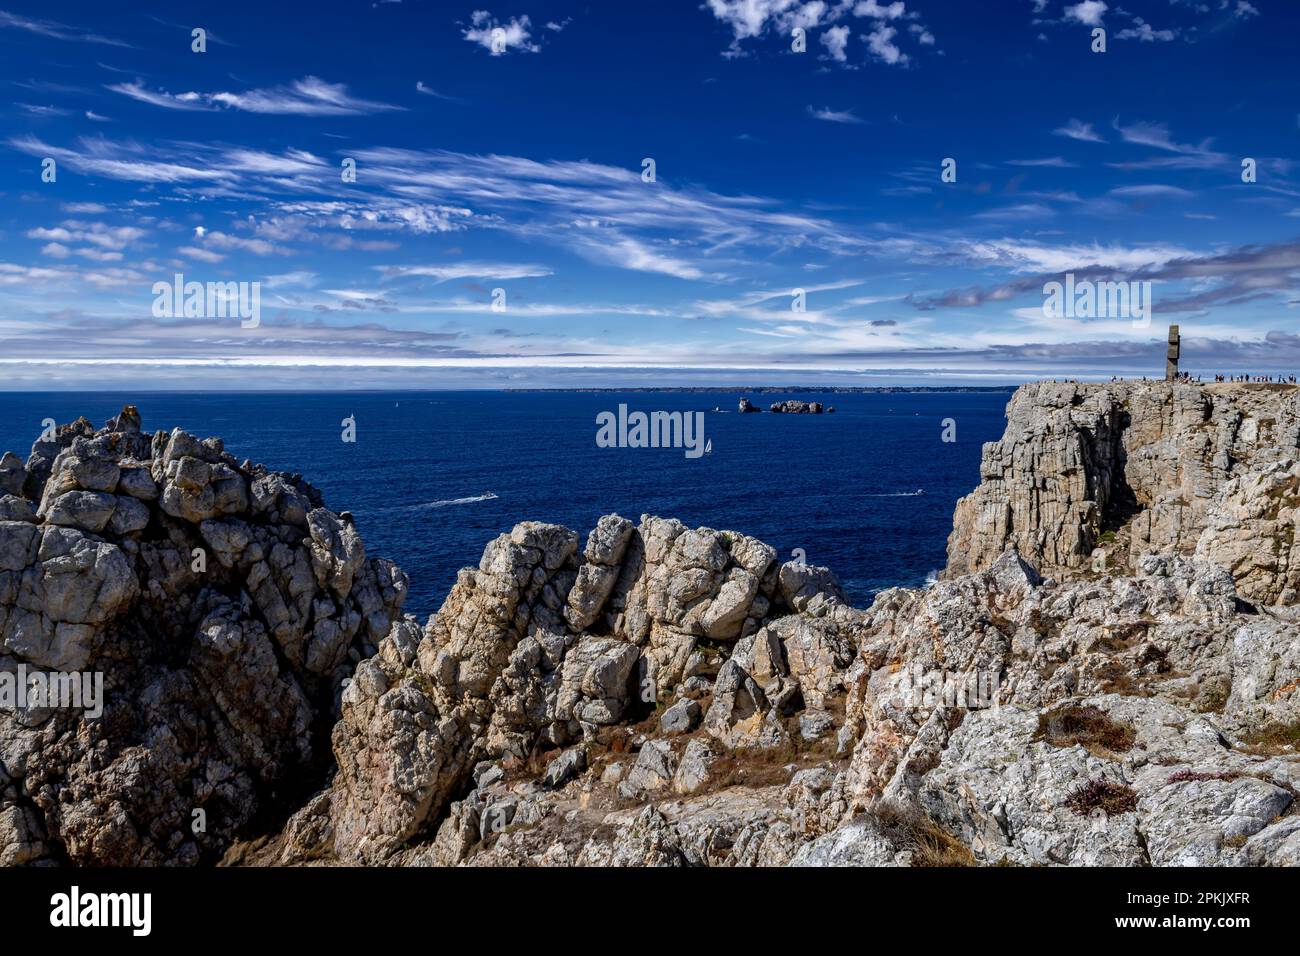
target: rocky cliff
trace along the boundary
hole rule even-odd
[[[490,543],[425,624],[400,615],[401,573],[364,553],[347,519],[324,510],[299,478],[270,474],[178,433],[145,439],[118,421],[97,435],[77,424],[24,465],[10,461],[7,506],[27,517],[0,523],[0,537],[41,536],[34,552],[1,547],[0,620],[7,661],[37,661],[18,613],[51,615],[53,591],[31,591],[46,573],[43,536],[71,533],[105,563],[77,638],[59,642],[115,669],[117,720],[0,714],[0,860],[197,862],[224,848],[226,862],[416,865],[1135,865],[1300,863],[1300,629],[1280,561],[1221,562],[1232,542],[1284,524],[1288,494],[1258,508],[1251,490],[1295,469],[1291,393],[1166,386],[1026,386],[1011,402],[1007,435],[985,449],[982,485],[957,509],[949,573],[928,589],[883,591],[868,610],[849,607],[831,571],[779,560],[773,548],[746,535],[651,517],[603,516],[586,537],[560,526],[525,521]],[[180,577],[153,587],[151,553],[192,545],[230,556],[214,580]],[[134,531],[112,526],[121,498],[148,502],[149,521]],[[59,523],[86,510],[65,494],[101,493],[99,528]],[[190,836],[189,808],[204,805],[224,824],[203,842]],[[163,819],[141,815],[141,780],[166,792]],[[129,495],[136,463],[149,473],[157,499]],[[114,481],[82,478],[104,457],[119,468]],[[214,492],[191,517],[178,497]],[[283,619],[294,581],[310,597]],[[332,724],[329,761],[313,732]],[[293,782],[302,807],[285,821]],[[242,479],[246,501],[219,483]],[[281,601],[262,598],[268,574]]]
[[[9,453],[0,460],[0,676],[11,693],[17,678],[34,674],[101,674],[103,693],[100,716],[28,695],[0,710],[0,864],[152,865],[215,862],[235,839],[277,824],[324,779],[331,765],[328,740],[342,687],[358,661],[370,657],[399,615],[408,585],[403,573],[384,559],[368,558],[349,516],[332,512],[304,479],[234,459],[217,439],[200,440],[182,431],[144,433],[136,409],[129,407],[98,431],[85,419],[59,427],[36,442],[26,463]]]
[[[1300,583],[1300,556],[1295,534],[1300,496],[1300,387],[1286,385],[1176,384],[1161,381],[1106,384],[1035,384],[1019,389],[1007,407],[1008,425],[1002,440],[984,446],[980,486],[958,504],[948,550],[950,576],[987,567],[1010,547],[1044,573],[1091,569],[1133,568],[1149,552],[1198,557],[1229,570],[1244,598],[1271,603],[1295,604]]]

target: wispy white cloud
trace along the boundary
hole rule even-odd
[[[306,270],[298,270],[291,272],[271,275],[267,276],[262,280],[262,284],[269,289],[292,288],[310,288],[315,285],[319,277],[316,273]]]
[[[1077,165],[1059,156],[1035,159],[1019,160],[1008,160],[1007,163],[1015,166],[1032,167],[1073,168]]]
[[[127,43],[116,39],[88,32],[51,21],[30,18],[0,10],[0,29],[8,28],[21,30],[42,36],[59,40],[81,42],[122,47],[130,47]]]
[[[219,252],[190,245],[178,247],[177,252],[185,257],[211,264],[219,263],[225,260],[226,256]]]
[[[1072,118],[1066,125],[1053,131],[1054,135],[1062,136],[1079,141],[1098,143],[1106,143],[1105,139],[1095,132],[1093,125]]]
[[[1140,121],[1125,125],[1117,118],[1111,123],[1125,143],[1157,149],[1174,155],[1157,157],[1144,160],[1128,161],[1108,164],[1117,169],[1210,169],[1236,165],[1236,159],[1212,148],[1213,140],[1208,138],[1197,144],[1186,144],[1175,142],[1166,124]]]
[[[1120,39],[1136,39],[1142,42],[1170,42],[1177,38],[1177,31],[1170,29],[1155,29],[1140,17],[1135,17],[1133,26],[1120,30],[1115,36]]]
[[[1187,199],[1194,198],[1196,194],[1192,191],[1166,184],[1144,184],[1113,188],[1108,195],[1124,198],[1170,198]]]
[[[1033,221],[1050,219],[1056,215],[1056,211],[1050,207],[1040,203],[1020,203],[988,210],[975,214],[972,218],[979,220],[1000,221]]]
[[[690,280],[703,278],[706,273],[699,267],[679,256],[671,254],[662,247],[656,248],[646,241],[627,235],[609,237],[603,241],[594,239],[580,242],[574,247],[575,251],[590,261],[633,271],[657,273]]]
[[[138,81],[107,85],[109,90],[148,104],[174,110],[194,111],[211,110],[216,109],[201,94],[192,92],[176,94],[172,94],[162,90],[148,90]]]
[[[479,278],[503,280],[549,276],[553,274],[551,269],[540,265],[462,261],[453,263],[432,265],[406,265],[376,266],[386,278],[423,277],[433,278],[440,282],[463,278]]]
[[[417,80],[415,85],[416,91],[424,95],[450,101],[458,101],[458,98],[440,92],[430,87],[423,82]]]
[[[332,84],[313,76],[308,76],[285,86],[249,90],[241,92],[186,92],[173,94],[164,90],[147,90],[140,81],[107,85],[108,89],[136,100],[169,109],[197,111],[225,107],[247,112],[278,115],[333,116],[368,114],[383,111],[404,110],[404,107],[366,100],[351,95],[344,84]]]
[[[1055,273],[1094,267],[1131,271],[1163,265],[1173,260],[1195,256],[1195,252],[1189,248],[1168,244],[1129,246],[1115,244],[1103,245],[1098,243],[1054,245],[1014,239],[1003,239],[961,243],[962,252],[975,261],[1002,267],[1014,272]]]
[[[332,84],[312,76],[291,83],[290,87],[279,87],[242,93],[218,93],[209,95],[212,101],[248,112],[275,114],[322,115],[352,115],[391,110],[402,110],[406,108],[352,97],[344,84]]]
[[[200,182],[215,182],[230,179],[232,174],[225,170],[155,160],[147,157],[155,154],[156,150],[147,150],[137,145],[123,145],[95,139],[81,139],[77,150],[52,146],[32,136],[19,136],[9,140],[10,145],[22,152],[35,156],[52,158],[74,170],[126,181],[165,183]]]
[[[49,105],[42,105],[22,103],[17,104],[25,112],[37,116],[59,117],[71,115],[70,110]]]
[[[220,231],[207,231],[202,235],[203,248],[222,251],[244,251],[257,256],[280,255],[290,255],[290,250],[264,238],[238,236]]]
[[[815,108],[811,105],[807,108],[810,115],[819,120],[844,124],[862,124],[866,121],[857,116],[852,109],[839,111],[827,107]]]
[[[110,226],[100,222],[91,222],[80,220],[68,220],[53,228],[41,227],[28,230],[26,236],[33,239],[65,243],[74,242],[83,242],[108,250],[121,250],[134,243],[146,235],[145,230],[134,226]]]
[[[223,152],[223,161],[228,163],[239,172],[285,176],[299,174],[317,175],[328,163],[323,159],[306,150],[290,149],[278,154],[241,147]]]
[[[191,248],[276,254],[269,246],[235,245],[236,239],[259,240],[276,246],[307,240],[333,248],[382,249],[393,245],[367,236],[376,232],[440,233],[472,228],[500,231],[525,242],[562,246],[588,262],[694,280],[724,276],[748,259],[727,260],[732,251],[762,249],[769,253],[801,247],[848,253],[858,241],[828,220],[786,210],[773,200],[751,196],[729,196],[666,182],[642,183],[639,170],[581,161],[540,161],[514,156],[377,148],[352,150],[369,188],[364,193],[337,184],[337,176],[321,174],[332,162],[300,149],[277,153],[193,142],[152,144],[151,148],[99,138],[82,139],[71,147],[56,147],[30,136],[9,141],[30,155],[53,156],[76,171],[117,179],[169,184],[186,195],[263,197],[271,214],[249,227],[187,244]]]
[[[75,250],[75,254],[90,261],[102,263],[123,261],[125,255],[121,252],[107,251],[101,249],[89,248],[84,248]]]
[[[1188,153],[1198,151],[1196,146],[1174,143],[1167,125],[1141,121],[1134,122],[1125,127],[1118,118],[1113,123],[1114,128],[1119,132],[1124,142],[1133,144],[1149,146],[1171,151]]]

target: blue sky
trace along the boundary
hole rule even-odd
[[[648,4],[333,2],[299,13],[271,4],[171,4],[159,16],[85,3],[0,4],[0,388],[365,388],[774,383],[1006,383],[1044,376],[1160,373],[1166,324],[1182,325],[1186,366],[1198,371],[1300,371],[1300,167],[1300,101],[1293,51],[1300,10],[1284,0],[1001,0],[997,2],[730,0]],[[1069,272],[1088,279],[1153,282],[1154,322],[1044,317],[1043,284]],[[155,318],[153,284],[179,273],[192,282],[260,282],[261,325],[247,329],[231,318]],[[207,52],[191,51],[193,28],[207,30]],[[1241,161],[1255,159],[1258,181],[1243,184]],[[1091,52],[1093,28],[1106,30],[1106,53]],[[956,160],[956,182],[941,182],[943,159]],[[806,52],[791,50],[795,27],[806,31]],[[57,180],[42,182],[44,159],[56,160]],[[792,289],[805,290],[806,311],[792,310]],[[655,182],[642,181],[643,159],[655,160]],[[356,162],[356,182],[341,179],[343,160]],[[494,311],[492,289],[504,289],[504,311]]]

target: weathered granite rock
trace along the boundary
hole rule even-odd
[[[692,530],[674,521],[644,515],[639,526],[613,514],[600,519],[581,551],[575,531],[528,521],[488,544],[477,569],[464,569],[439,612],[429,619],[411,663],[400,665],[388,644],[412,625],[398,623],[376,659],[385,680],[362,694],[335,731],[336,774],[330,800],[334,849],[341,859],[396,860],[437,829],[442,816],[470,782],[473,767],[484,760],[525,761],[535,748],[604,742],[620,723],[634,719],[682,679],[699,640],[735,641],[786,609],[775,571],[775,549],[744,535],[703,528]],[[412,786],[396,790],[372,778],[398,759],[387,723],[372,730],[368,707],[403,687],[410,691],[391,702],[421,732],[400,746],[417,748]],[[661,782],[638,764],[619,782],[626,792],[639,794],[668,786],[677,760],[669,750]],[[764,741],[784,738],[784,728],[768,725],[760,736]],[[700,705],[691,700],[681,706],[687,713]]]
[[[6,451],[0,457],[0,495],[13,496],[22,496],[26,479],[26,472],[22,460],[16,454]]]
[[[706,786],[712,779],[712,767],[721,755],[719,749],[706,738],[696,738],[689,741],[682,755],[672,781],[672,789],[679,794],[692,794]]]
[[[981,467],[981,486],[958,503],[948,547],[950,576],[982,569],[1011,547],[1038,569],[1052,574],[1130,566],[1147,553],[1197,555],[1230,571],[1243,597],[1268,603],[1294,603],[1300,581],[1300,559],[1294,533],[1300,497],[1300,387],[1232,383],[1207,385],[1160,382],[1061,384],[1042,382],[1020,388],[1008,405],[1008,426],[1002,440],[985,445]]]
[[[981,861],[1029,864],[1223,865],[1237,862],[1237,845],[1277,824],[1294,799],[1291,789],[1299,767],[1294,763],[1254,757],[1232,750],[1207,718],[1158,700],[1112,695],[1082,700],[1136,731],[1132,748],[1116,754],[1040,737],[1040,711],[1016,709],[972,712],[950,736],[940,767],[925,776],[919,791],[920,800],[937,820],[953,825]],[[1113,786],[1115,799],[1080,803],[1074,795],[1101,780]]]
[[[852,867],[897,865],[901,849],[890,840],[876,821],[870,817],[863,817],[802,845],[790,861],[789,865],[799,867]]]
[[[753,679],[735,660],[731,658],[723,667],[714,688],[714,698],[704,719],[703,729],[712,736],[730,747],[749,745],[760,740],[766,727],[765,719],[771,711],[771,706],[761,687]]]
[[[0,707],[0,861],[11,863],[60,861],[88,865],[181,865],[216,861],[254,819],[264,825],[285,819],[328,769],[319,743],[337,718],[337,692],[357,661],[370,655],[401,610],[407,579],[387,561],[366,557],[356,532],[321,541],[248,507],[247,485],[274,476],[259,466],[237,463],[216,440],[201,441],[182,432],[143,434],[137,410],[129,406],[98,432],[85,420],[49,429],[24,465],[11,453],[0,458],[0,489],[7,493],[0,517],[0,675],[10,679],[20,669],[101,675],[102,716],[88,707]],[[327,525],[339,522],[301,478],[278,478],[295,486]],[[311,576],[313,552],[331,570],[326,587]]]
[[[665,710],[660,719],[660,729],[663,734],[670,735],[685,733],[693,729],[699,719],[701,711],[699,705],[695,700],[685,698],[678,701]]]
[[[677,767],[677,758],[668,742],[652,741],[644,746],[631,770],[619,785],[618,792],[624,799],[633,800],[643,797],[646,793],[663,789],[672,783]]]
[[[812,601],[820,595],[842,602],[846,600],[837,578],[830,569],[806,564],[794,560],[781,565],[779,572],[780,587],[785,600],[794,610],[802,612],[808,609]]]
[[[565,751],[548,764],[544,777],[544,784],[553,789],[561,786],[582,772],[586,767],[586,754],[579,746]]]

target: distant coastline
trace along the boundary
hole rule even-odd
[[[157,395],[312,395],[335,394],[378,395],[409,395],[451,393],[494,393],[517,394],[529,393],[578,394],[609,393],[713,393],[742,395],[761,394],[899,394],[924,393],[991,393],[1013,394],[1020,384],[990,386],[953,385],[947,386],[738,386],[586,386],[490,388],[486,387],[422,388],[387,387],[381,388],[307,388],[298,386],[279,388],[183,388],[116,385],[104,389],[87,385],[72,388],[55,385],[43,388],[0,389],[0,396],[43,394],[122,396],[129,400],[140,394]]]
[[[878,394],[923,393],[1014,393],[1020,385],[986,386],[819,386],[792,386],[657,386],[623,387],[507,388],[500,391],[512,393],[531,393],[544,392],[567,393],[661,393],[786,394],[793,393],[816,394]]]

